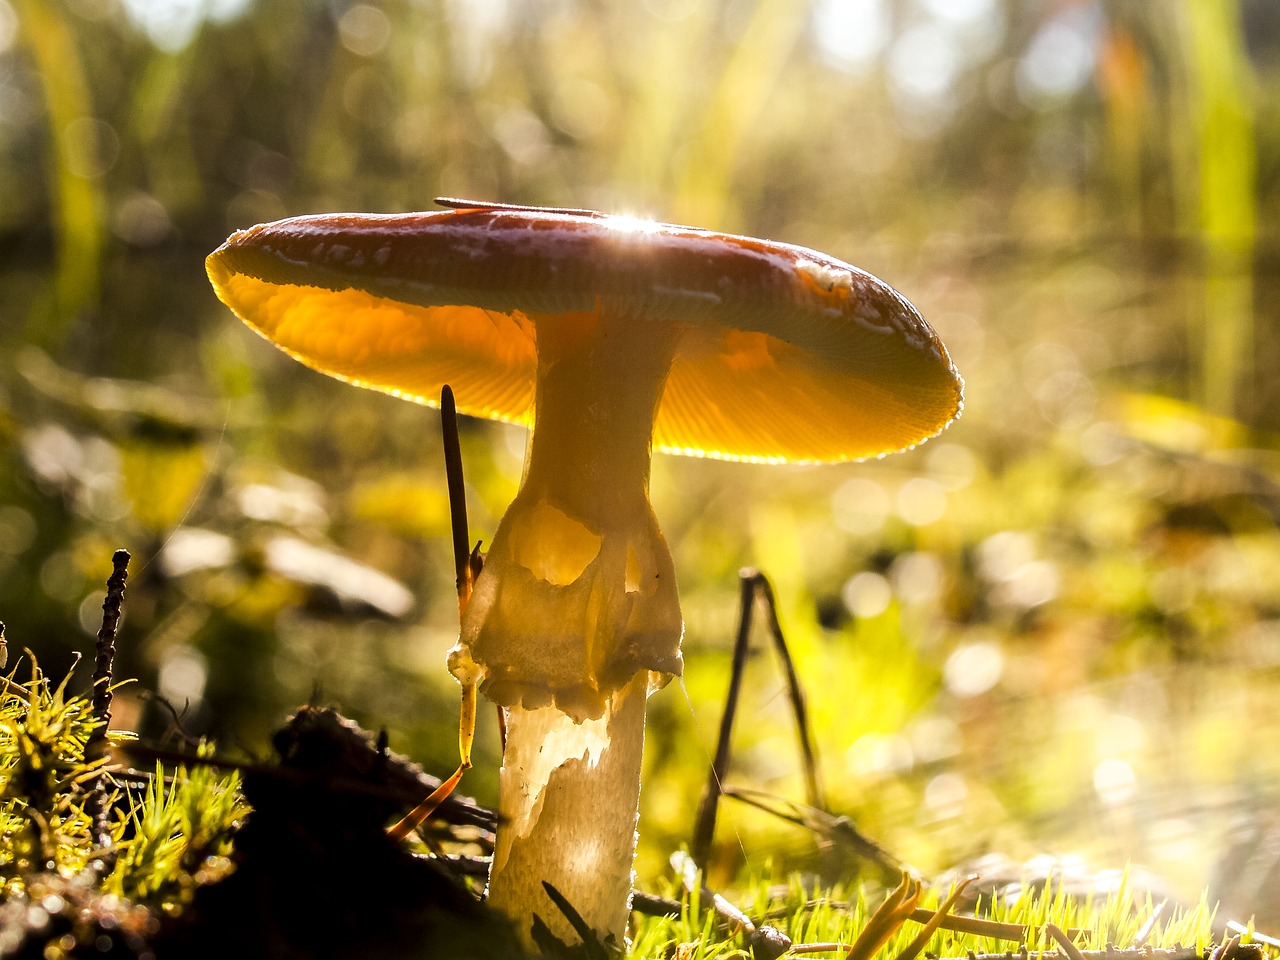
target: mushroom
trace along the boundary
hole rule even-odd
[[[532,426],[521,487],[497,529],[449,658],[450,671],[507,710],[507,738],[500,780],[500,827],[489,880],[489,901],[516,919],[527,937],[535,913],[563,940],[577,939],[542,887],[551,883],[601,936],[624,937],[632,882],[646,697],[681,672],[682,623],[671,556],[648,501],[651,450],[755,462],[832,462],[878,457],[916,444],[940,432],[962,408],[962,382],[940,340],[911,304],[880,279],[807,248],[590,211],[441,200],[448,211],[394,215],[331,214],[292,218],[235,233],[206,262],[218,297],[259,333],[308,366],[355,384],[431,405],[448,382],[463,413]]]

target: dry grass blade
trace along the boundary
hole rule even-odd
[[[918,906],[922,890],[920,881],[904,870],[898,886],[875,912],[846,954],[846,960],[870,960],[912,915]]]
[[[613,960],[621,956],[622,951],[613,944],[612,937],[606,942],[602,940],[565,896],[551,883],[542,880],[542,885],[548,897],[565,918],[581,942],[576,947],[572,947],[558,939],[540,915],[535,913],[533,918],[532,937],[543,956],[560,957],[574,956],[586,960]]]
[[[1057,943],[1065,955],[1071,960],[1084,960],[1082,953],[1062,929],[1055,924],[1049,923],[1044,926],[1045,932]]]
[[[958,899],[969,885],[978,879],[978,875],[970,875],[956,884],[949,896],[925,923],[922,930],[898,956],[896,960],[913,960],[921,952],[953,908]],[[916,911],[912,910],[911,916],[914,920]]]
[[[1254,942],[1273,947],[1280,948],[1280,937],[1276,937],[1262,934],[1246,925],[1234,920],[1230,920],[1226,922],[1226,927],[1229,931],[1243,935],[1248,934]]]
[[[1131,945],[1138,948],[1147,942],[1168,903],[1167,897],[1154,907],[1151,914],[1134,937]]]
[[[949,914],[939,920],[938,928],[954,932],[974,935],[991,939],[1020,943],[1027,942],[1038,928],[1024,924],[993,920],[988,918]],[[921,924],[929,922],[934,912],[924,908],[915,910],[912,918]],[[1073,940],[1083,932],[1080,928],[1069,928],[1064,932]]]
[[[846,945],[838,942],[813,942],[815,943],[798,944],[794,945],[791,950],[792,955],[799,956],[803,956],[813,954],[836,952],[847,949]]]
[[[467,767],[460,766],[454,773],[426,798],[387,831],[388,836],[393,840],[398,841],[402,840],[429,818],[452,793],[460,781]]]

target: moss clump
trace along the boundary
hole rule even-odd
[[[404,804],[403,785],[392,782],[387,754],[331,711],[304,709],[276,736],[279,764],[247,767],[245,776],[221,768],[206,749],[189,764],[142,773],[86,758],[86,745],[101,725],[88,698],[66,694],[67,680],[54,687],[34,664],[29,682],[5,680],[0,696],[0,958],[121,957],[350,957],[518,957],[521,953],[506,924],[434,860],[413,855],[387,837],[385,824]]]
[[[68,678],[54,686],[33,660],[28,682],[7,678],[0,693],[0,957],[43,956],[148,956],[163,919],[183,912],[197,887],[229,873],[232,838],[249,809],[241,795],[238,775],[203,766],[142,774],[107,770],[106,759],[86,760],[86,745],[101,725],[88,698],[67,695]]]

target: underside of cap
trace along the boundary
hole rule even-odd
[[[880,456],[918,443],[944,429],[962,408],[962,381],[934,332],[909,303],[885,283],[846,264],[804,248],[674,226],[560,212],[497,209],[398,215],[338,215],[295,218],[237,233],[207,260],[209,274],[219,298],[254,329],[306,365],[356,384],[432,405],[448,382],[463,413],[525,424],[532,422],[539,322],[563,312],[595,312],[606,323],[676,325],[679,343],[654,426],[654,447],[665,452],[743,460],[832,462]]]

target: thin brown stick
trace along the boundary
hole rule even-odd
[[[778,617],[775,596],[771,583],[761,571],[755,571],[754,580],[756,591],[764,602],[768,616],[769,630],[786,677],[803,763],[807,798],[809,805],[823,811],[828,808],[820,781],[818,762],[809,723],[805,698],[796,673]]]
[[[464,477],[455,400],[451,387],[445,384],[441,393],[442,434],[450,515],[460,625],[468,607],[475,581],[483,566],[479,541],[472,548],[470,540]],[[460,766],[456,776],[460,778],[462,772],[471,767],[471,751],[474,741],[476,706],[475,685],[463,685],[460,710],[459,739]]]
[[[1210,960],[1232,960],[1235,958],[1239,948],[1242,935],[1236,934],[1231,937],[1224,943],[1215,948],[1210,955]]]
[[[455,400],[451,387],[445,384],[441,393],[441,425],[452,534],[452,540],[460,618],[464,613],[469,600],[473,581],[472,552],[470,542],[464,480]]]
[[[731,661],[730,681],[720,725],[716,749],[696,814],[690,852],[693,862],[704,869],[711,851],[718,810],[718,802],[723,790],[723,781],[729,760],[732,725],[736,712],[752,622],[755,591],[753,570],[744,570],[740,575],[740,602],[738,628]]]
[[[1035,936],[1039,928],[1033,926],[997,921],[981,917],[948,914],[940,924],[939,929],[1017,943],[1024,943]],[[929,922],[934,912],[924,908],[914,911],[912,919],[922,924]],[[1066,935],[1074,941],[1085,931],[1081,928],[1067,928]]]
[[[98,724],[90,734],[85,746],[84,759],[91,766],[105,761],[107,750],[107,733],[111,717],[112,687],[116,638],[121,618],[130,557],[128,550],[120,549],[113,554],[113,572],[108,579],[101,626],[97,634],[95,665],[92,680],[92,712]],[[107,777],[101,773],[93,779],[85,801],[84,811],[94,826],[95,837],[99,846],[105,849],[111,846],[111,834],[107,816],[109,802]]]
[[[473,549],[470,544],[464,479],[455,400],[451,387],[446,384],[442,389],[440,402],[442,435],[449,502],[459,617],[460,624],[465,616],[475,579],[481,568],[479,544]],[[470,683],[462,685],[459,719],[459,765],[452,775],[387,831],[392,840],[402,840],[431,816],[456,788],[466,770],[472,768],[471,752],[474,741],[476,709],[476,686]]]
[[[819,809],[761,791],[743,787],[722,787],[722,796],[740,801],[812,832],[820,838],[820,842],[841,846],[879,869],[886,883],[896,882],[906,864],[861,832],[847,816],[836,816]]]
[[[1044,926],[1045,932],[1056,942],[1064,954],[1071,960],[1085,960],[1078,948],[1061,928],[1054,924],[1049,923]]]
[[[107,728],[111,717],[112,690],[111,685],[115,652],[115,641],[121,617],[130,553],[122,548],[113,554],[113,572],[107,581],[107,592],[103,604],[102,623],[96,638],[96,654],[92,685],[92,710],[95,718],[100,722],[88,739],[85,750],[85,760],[91,763],[105,756]]]
[[[724,790],[723,784],[729,761],[732,726],[734,721],[748,652],[756,599],[763,601],[767,614],[770,634],[787,680],[789,697],[795,718],[809,806],[825,812],[826,806],[821,786],[804,697],[777,614],[775,595],[767,577],[757,569],[745,568],[740,573],[740,600],[739,623],[732,655],[730,680],[713,760],[696,814],[690,850],[695,862],[704,868],[711,849],[718,810],[718,801]]]
[[[440,806],[452,793],[457,786],[469,764],[459,766],[451,776],[388,830],[387,835],[394,841],[399,841],[404,839],[435,813]]]
[[[965,933],[1013,942],[1021,942],[1026,940],[1033,929],[1025,925],[1009,923],[975,917],[948,915],[942,923],[940,928],[955,932]],[[913,913],[913,919],[921,923],[928,923],[934,911],[922,908]]]
[[[849,950],[850,944],[830,941],[797,944],[793,944],[790,951],[793,956],[802,956],[815,953],[823,953],[845,951]]]

